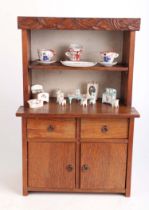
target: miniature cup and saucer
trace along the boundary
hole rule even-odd
[[[78,44],[70,44],[69,49],[68,47],[68,51],[65,52],[66,57],[71,61],[80,61],[80,59],[82,52],[83,48],[82,45]]]
[[[100,52],[100,55],[102,59],[99,63],[104,66],[112,66],[118,64],[116,63],[118,62],[113,60],[119,56],[119,54],[118,53],[109,51],[104,51],[106,52]]]
[[[56,54],[54,50],[52,49],[38,49],[38,54],[39,60],[37,60],[38,63],[43,64],[50,64],[56,62],[55,56]]]

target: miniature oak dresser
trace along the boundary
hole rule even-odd
[[[18,17],[18,28],[22,30],[23,77],[23,87],[24,105],[18,108],[16,115],[22,118],[22,139],[23,161],[23,196],[32,191],[67,192],[79,192],[120,193],[130,197],[131,181],[132,151],[133,141],[134,118],[139,117],[139,113],[131,106],[132,98],[133,64],[134,60],[135,34],[140,28],[140,18],[59,18],[37,17]],[[109,67],[102,66],[98,64],[92,67],[78,68],[72,69],[76,73],[80,71],[84,73],[87,71],[111,75],[117,72],[120,76],[120,92],[119,96],[120,100],[120,105],[118,109],[114,109],[109,105],[98,102],[94,105],[83,107],[75,101],[70,105],[68,104],[64,107],[58,105],[54,99],[50,99],[50,102],[37,109],[33,109],[29,108],[27,102],[31,97],[31,88],[34,72],[41,71],[47,72],[56,71],[71,71],[72,67],[63,66],[58,62],[48,65],[44,65],[32,62],[31,55],[33,37],[31,33],[40,31],[41,37],[44,30],[50,30],[57,34],[61,31],[71,31],[72,34],[81,31],[95,31],[100,33],[104,31],[110,35],[111,32],[117,33],[121,33],[122,39],[122,51],[121,62],[117,65]],[[48,38],[50,43],[50,35]]]

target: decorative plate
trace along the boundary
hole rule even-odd
[[[117,64],[117,62],[109,63],[102,61],[104,62],[99,62],[101,65],[106,66],[108,67],[113,66]]]
[[[96,65],[98,63],[96,62],[79,61],[60,61],[62,64],[63,65],[71,67],[91,67]]]

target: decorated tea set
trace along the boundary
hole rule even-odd
[[[99,62],[101,65],[106,66],[112,66],[117,64],[117,61],[114,60],[120,55],[118,53],[111,51],[106,51],[100,52],[100,61],[96,62],[84,61],[81,60],[81,57],[83,53],[83,46],[79,44],[70,44],[68,48],[65,53],[66,59],[67,60],[61,60],[59,61],[63,64],[62,65],[74,67],[89,67],[94,66]],[[39,59],[36,61],[40,64],[50,64],[56,62],[56,58],[55,57],[56,54],[55,50],[51,49],[38,49],[38,55]]]
[[[83,107],[87,107],[88,104],[95,104],[98,96],[98,84],[95,82],[89,82],[87,85],[87,92],[86,94],[82,94],[80,90],[81,89],[77,89],[73,92],[67,94],[67,100],[66,99],[64,92],[60,89],[56,90],[56,101],[59,105],[64,106],[67,104],[67,101],[71,106],[72,100],[76,100],[80,102],[80,103]],[[88,67],[93,66],[97,64],[97,62],[80,61],[83,50],[83,46],[78,44],[70,44],[70,45],[65,53],[67,60],[60,61],[63,65],[67,66],[78,67]],[[43,103],[48,103],[50,98],[49,93],[45,92],[42,85],[36,84],[37,85],[32,85],[31,89],[32,95],[32,99],[28,101],[29,107],[32,108],[37,108],[41,107],[45,104]],[[56,62],[55,56],[56,54],[55,50],[51,49],[39,49],[38,51],[38,55],[39,59],[36,61],[40,64],[50,64]],[[112,107],[118,108],[119,106],[119,100],[115,97],[117,97],[117,93],[116,89],[110,88],[106,88],[106,89],[102,96],[102,103],[112,104]],[[119,55],[118,53],[109,51],[103,51],[105,52],[100,52],[101,61],[99,61],[100,64],[104,66],[112,66],[117,64],[117,63],[114,59],[118,57]]]

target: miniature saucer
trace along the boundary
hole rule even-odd
[[[37,63],[42,64],[51,64],[56,62],[56,60],[46,61],[37,60]]]
[[[100,61],[99,63],[104,66],[111,67],[109,66],[113,66],[117,64],[117,62],[108,63],[103,61]]]
[[[91,67],[96,65],[97,63],[98,62],[94,62],[82,61],[60,61],[63,65],[71,67]]]

